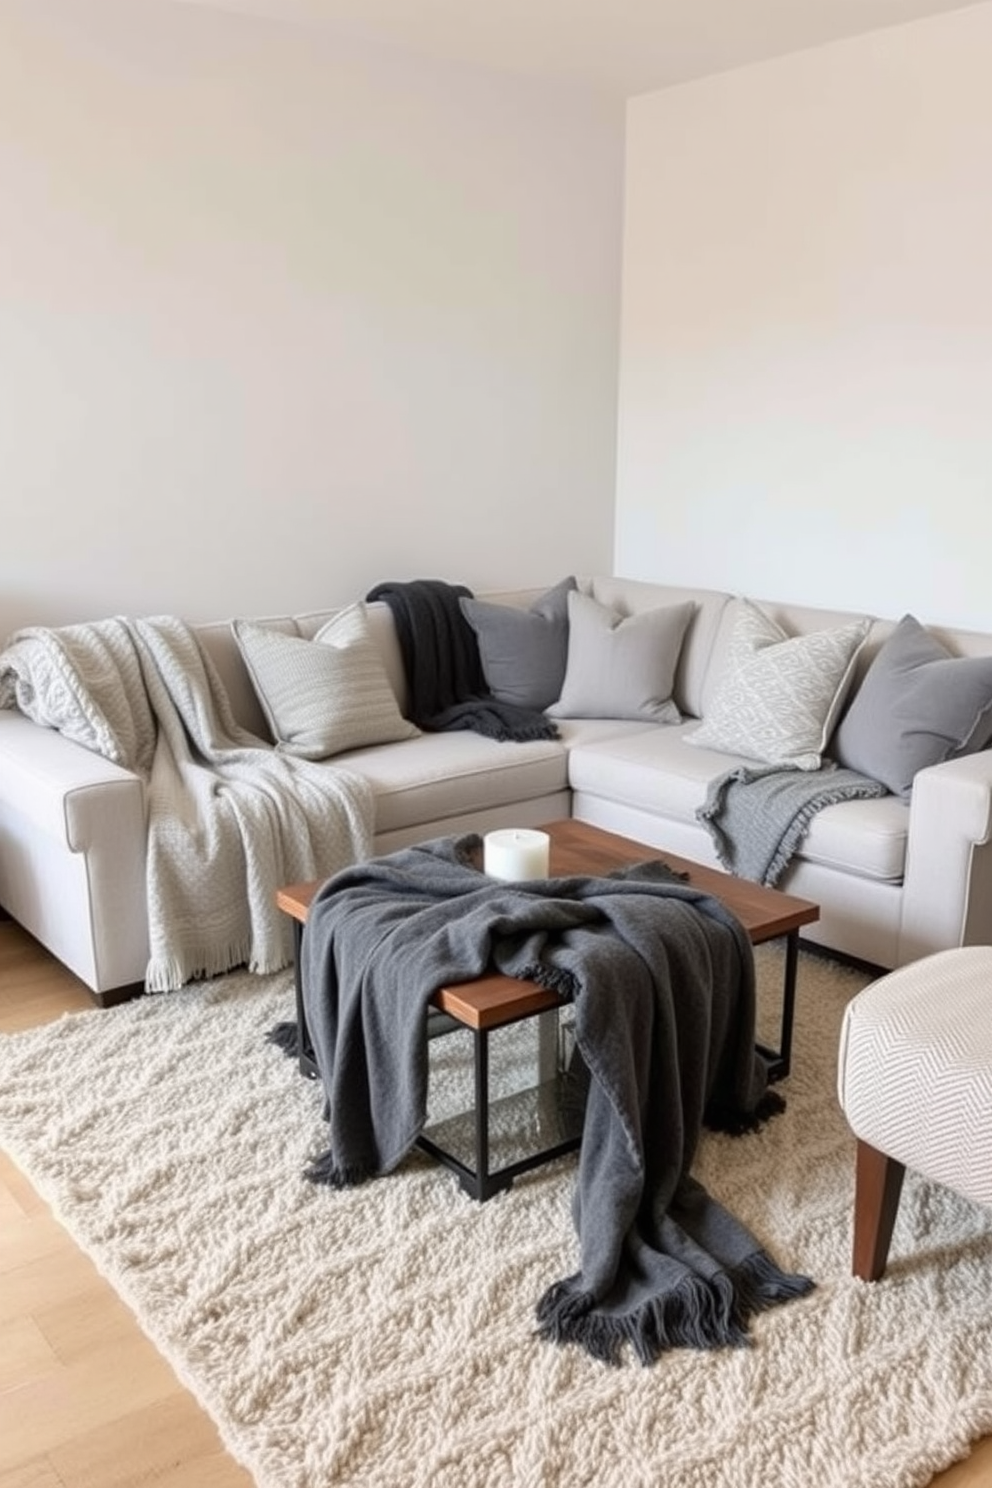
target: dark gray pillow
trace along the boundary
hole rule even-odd
[[[911,615],[905,615],[878,651],[834,736],[831,753],[837,762],[883,783],[893,793],[908,797],[916,773],[921,769],[986,747],[992,736],[992,657],[955,657]]]
[[[489,690],[497,700],[542,711],[559,698],[564,680],[568,642],[568,594],[577,588],[575,576],[569,576],[544,594],[528,610],[469,598],[459,600],[462,612],[476,634],[483,670]]]

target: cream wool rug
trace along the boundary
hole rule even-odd
[[[517,1180],[512,1190],[480,1206],[461,1193],[453,1176],[417,1153],[394,1175],[344,1193],[313,1187],[300,1177],[307,1160],[325,1145],[319,1089],[263,1037],[276,1020],[292,1016],[291,978],[234,976],[105,1011],[86,1012],[0,1041],[0,1139],[218,1423],[227,1446],[265,1488],[804,1488],[912,1488],[966,1452],[970,1441],[992,1430],[992,1216],[908,1175],[886,1279],[874,1286],[849,1275],[853,1145],[834,1096],[841,1010],[866,977],[804,954],[800,962],[797,1026],[787,1111],[754,1136],[706,1136],[695,1172],[760,1238],[784,1267],[810,1273],[818,1289],[755,1319],[751,1348],[717,1353],[674,1352],[652,1366],[603,1367],[581,1352],[534,1340],[533,1305],[549,1283],[576,1268],[577,1256],[569,1208],[575,1160],[566,1158]],[[461,1099],[468,1042],[459,1034],[433,1043],[438,1109]],[[506,1034],[493,1058],[521,1080],[533,1024]],[[781,962],[763,952],[761,979],[778,992]]]

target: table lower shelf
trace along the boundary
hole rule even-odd
[[[582,1123],[582,1108],[567,1074],[488,1102],[482,1109],[489,1115],[481,1147],[477,1108],[429,1125],[418,1139],[418,1146],[457,1175],[462,1187],[473,1198],[483,1200],[510,1186],[516,1177],[557,1157],[579,1149]]]

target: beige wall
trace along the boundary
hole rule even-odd
[[[633,100],[629,105],[619,444],[616,565],[620,572],[779,597],[992,628],[992,4],[985,4]]]
[[[303,608],[348,600],[383,578],[439,576],[481,588],[553,581],[569,570],[607,570],[612,554],[624,110],[527,82],[417,62],[400,53],[319,39],[302,29],[158,0],[0,0],[0,629],[120,613],[175,611],[193,618]]]

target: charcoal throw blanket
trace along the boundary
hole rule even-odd
[[[771,765],[740,766],[711,781],[704,804],[697,809],[696,817],[710,832],[719,861],[730,873],[773,887],[778,883],[806,835],[816,814],[827,806],[846,800],[872,798],[888,794],[884,785],[849,769],[830,763],[812,772]]]
[[[492,970],[536,981],[574,999],[576,1043],[590,1076],[573,1208],[580,1248],[580,1270],[550,1286],[536,1307],[539,1332],[550,1341],[580,1344],[596,1357],[616,1364],[629,1346],[644,1364],[671,1346],[714,1347],[744,1343],[752,1313],[810,1290],[811,1280],[782,1272],[749,1232],[692,1178],[690,1170],[703,1124],[745,1131],[782,1105],[754,1048],[754,974],[752,948],[743,929],[722,904],[677,880],[661,863],[650,863],[610,878],[573,877],[518,884],[499,884],[478,871],[479,836],[440,839],[344,870],[322,886],[309,911],[301,958],[304,1007],[325,1092],[331,1142],[307,1176],[340,1187],[391,1171],[409,1151],[425,1123],[428,1075],[426,1025],[428,1001],[437,987]]]
[[[476,636],[460,609],[460,597],[473,598],[471,589],[437,580],[417,580],[403,583],[386,583],[373,588],[366,597],[368,602],[383,601],[390,607],[396,627],[410,698],[408,718],[424,731],[471,730],[500,741],[521,741],[558,737],[558,726],[543,713],[496,699],[487,688]]]

